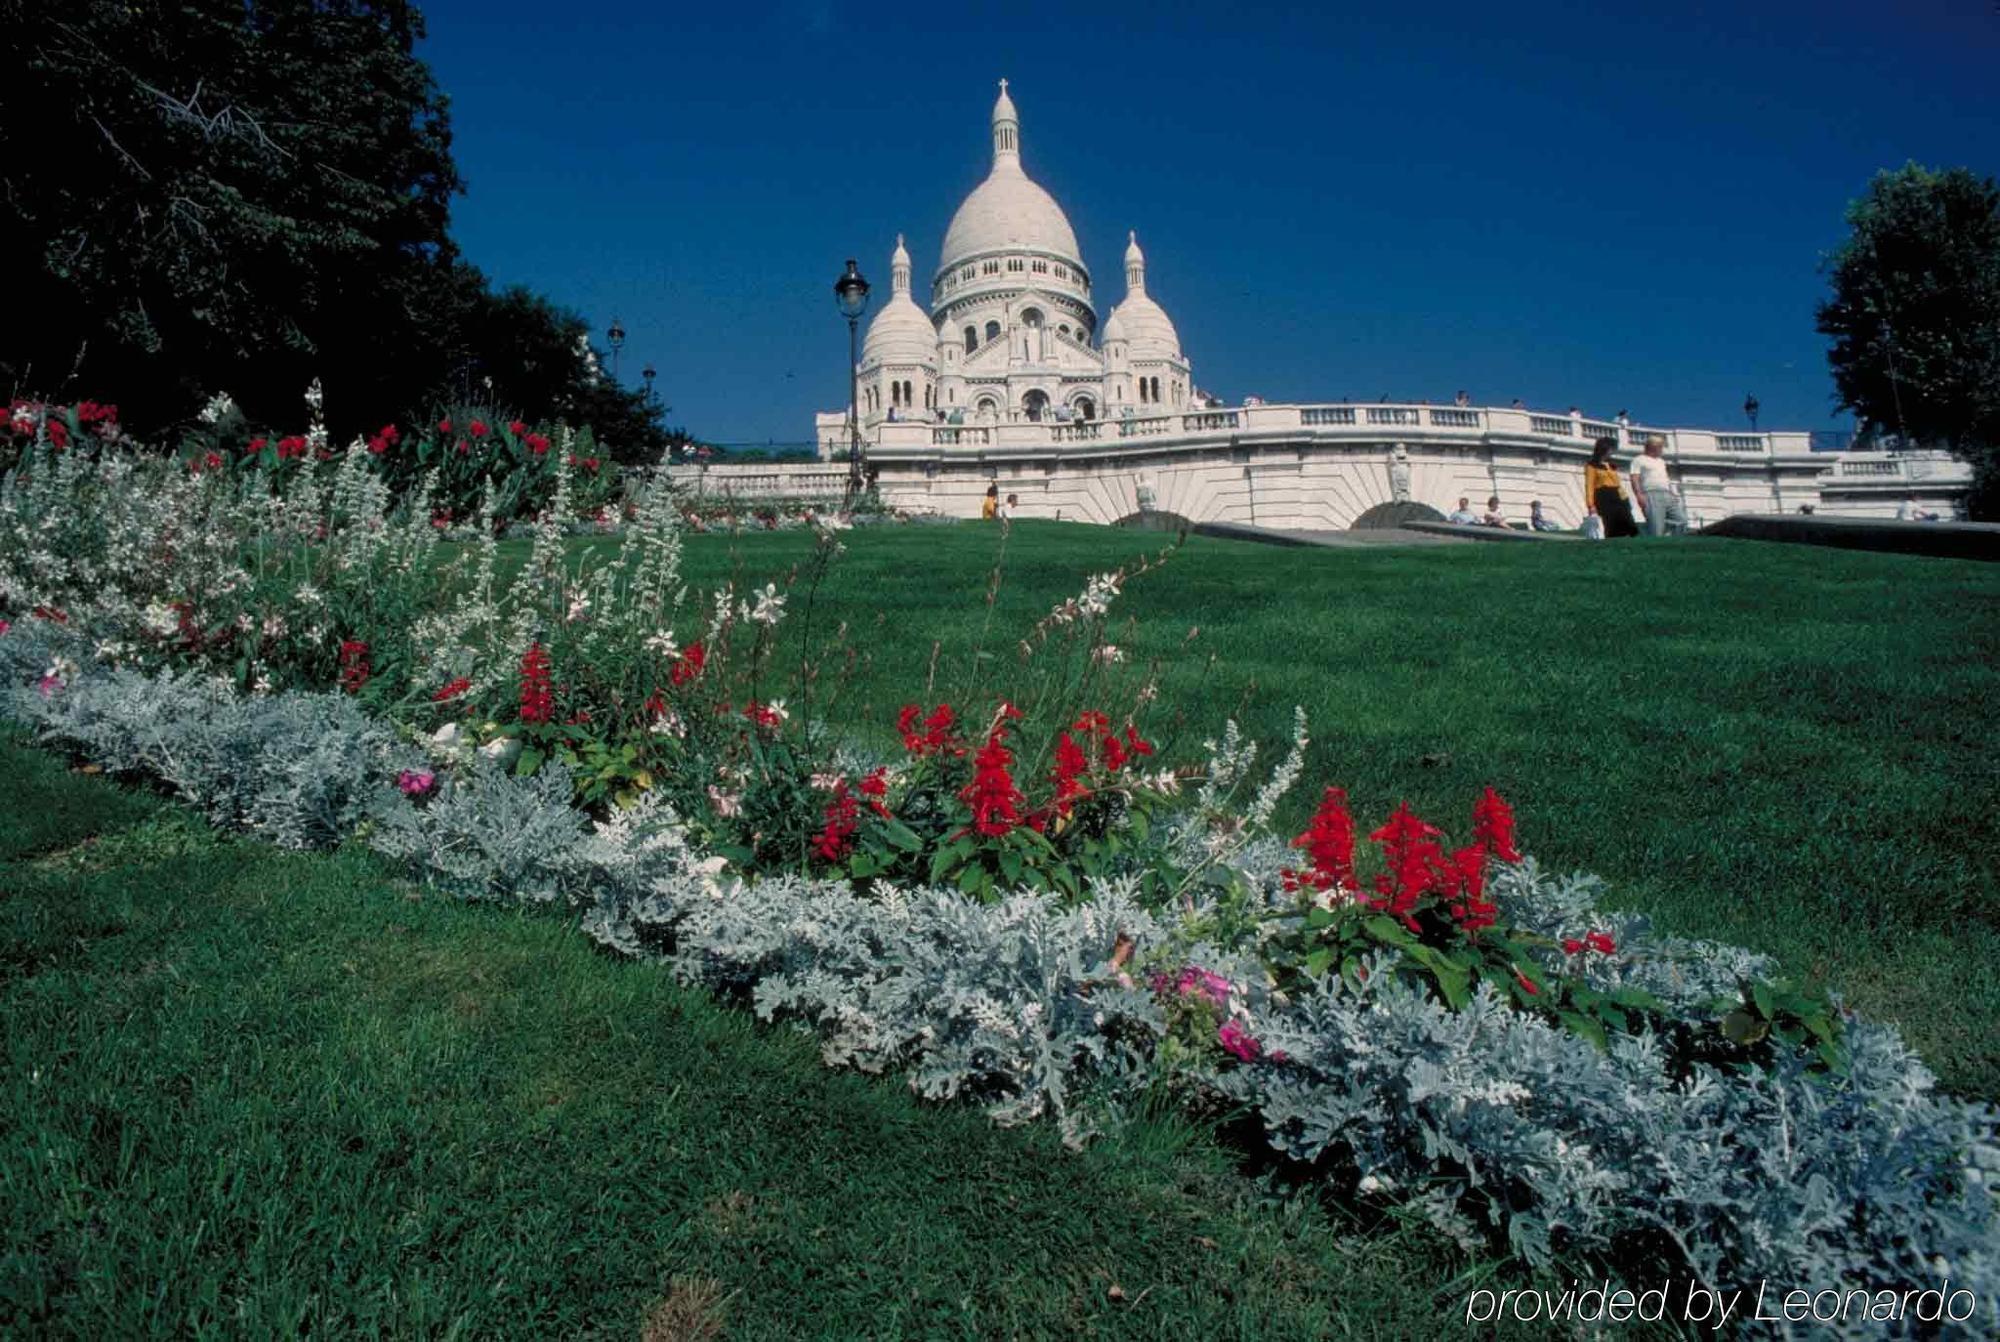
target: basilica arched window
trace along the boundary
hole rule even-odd
[[[1077,398],[1075,405],[1075,410],[1079,418],[1086,421],[1094,419],[1096,407],[1093,399],[1087,396]]]
[[[1029,329],[1041,329],[1044,323],[1044,316],[1038,308],[1028,308],[1022,312],[1022,324]]]
[[[985,339],[989,341],[996,339],[1001,335],[1001,325],[995,320],[989,320],[985,326]]]
[[[1007,268],[1009,272],[1017,273],[1023,271],[1024,267],[1022,260],[1018,258],[1010,258],[1007,262]]]
[[[969,325],[964,328],[963,335],[965,353],[970,354],[974,352],[978,345],[977,329],[973,326]]]

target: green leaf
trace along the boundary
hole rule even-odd
[[[1416,938],[1401,924],[1386,916],[1376,915],[1366,919],[1362,926],[1378,941],[1401,948],[1408,948],[1420,945]]]
[[[1334,958],[1333,948],[1323,947],[1314,951],[1306,957],[1303,965],[1304,971],[1309,977],[1316,979],[1324,977],[1332,965]]]
[[[1331,910],[1321,906],[1315,905],[1305,914],[1304,923],[1307,928],[1317,930],[1327,928],[1336,920]]]
[[[1733,1043],[1746,1046],[1762,1040],[1768,1032],[1768,1024],[1745,1010],[1739,1008],[1725,1013],[1718,1024],[1723,1035]]]
[[[1600,1022],[1582,1013],[1571,1011],[1558,1012],[1559,1021],[1572,1033],[1591,1042],[1600,1050],[1608,1050],[1608,1042],[1604,1028]]]
[[[517,777],[531,776],[545,760],[544,752],[537,748],[528,747],[523,749],[516,761],[514,772]]]
[[[857,878],[872,876],[881,869],[881,863],[873,854],[863,851],[855,853],[850,859],[848,866],[850,875]]]
[[[1767,1019],[1774,1019],[1778,1013],[1774,1005],[1772,992],[1768,985],[1759,982],[1751,985],[1751,996],[1759,1012]]]
[[[961,870],[956,883],[961,892],[971,894],[980,891],[989,877],[984,869],[976,865],[968,865]]]
[[[999,859],[1001,870],[1007,881],[1011,884],[1019,882],[1023,868],[1023,859],[1019,852],[1011,848],[1002,850]]]
[[[923,844],[922,839],[904,823],[895,819],[884,819],[879,822],[877,827],[883,837],[896,847],[904,851],[913,853],[921,851]]]

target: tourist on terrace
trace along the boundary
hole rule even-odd
[[[1498,495],[1489,497],[1485,514],[1481,517],[1480,522],[1484,526],[1504,529],[1509,526],[1501,510]]]
[[[1534,532],[1556,532],[1563,529],[1545,515],[1541,500],[1531,500],[1529,527]]]
[[[1004,522],[1010,522],[1017,516],[1019,506],[1018,495],[1014,493],[1009,493],[999,510],[999,518]]]
[[[1646,437],[1642,455],[1635,459],[1631,471],[1633,490],[1645,510],[1647,535],[1658,537],[1672,532],[1676,535],[1687,531],[1687,518],[1682,502],[1672,483],[1664,457],[1665,441],[1661,435],[1649,433]]]
[[[981,520],[995,520],[998,514],[999,504],[999,498],[997,483],[989,485],[982,503]]]
[[[1592,455],[1585,467],[1584,493],[1587,513],[1598,518],[1606,539],[1636,536],[1638,532],[1613,456],[1617,443],[1611,436],[1595,439]]]
[[[1939,514],[1918,508],[1913,494],[1905,498],[1899,506],[1895,520],[1904,521],[1932,522],[1939,520]]]
[[[1464,390],[1460,390],[1455,394],[1454,401],[1454,405],[1458,407],[1469,407],[1471,403],[1468,392]]]
[[[1446,518],[1450,523],[1460,525],[1476,525],[1480,520],[1478,516],[1471,511],[1468,498],[1462,496],[1458,501],[1457,509]]]

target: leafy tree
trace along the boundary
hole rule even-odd
[[[451,198],[463,189],[452,159],[447,101],[414,49],[424,23],[410,0],[192,0],[142,5],[113,0],[0,0],[0,255],[12,260],[0,339],[0,393],[113,400],[142,432],[186,419],[208,393],[227,389],[255,422],[296,425],[305,384],[322,377],[330,426],[344,438],[448,399],[491,399],[536,420],[560,416],[587,423],[626,461],[655,454],[666,439],[646,398],[596,375],[585,357],[583,319],[521,289],[495,293],[482,273],[459,258],[448,233]]]
[[[1977,515],[1990,515],[2000,507],[2000,186],[1963,168],[1938,172],[1914,164],[1877,174],[1864,197],[1848,208],[1852,236],[1827,259],[1833,295],[1818,309],[1818,329],[1833,340],[1828,355],[1840,406],[1853,409],[1867,425],[1917,443],[1936,443],[1974,464],[1978,479],[1974,502]]]
[[[173,5],[0,0],[0,24],[10,34],[0,84],[0,253],[30,262],[10,283],[12,306],[36,314],[0,332],[0,373],[23,390],[118,399],[140,424],[181,414],[203,392],[226,384],[251,413],[295,419],[299,390],[316,373],[336,392],[330,411],[371,409],[406,396],[426,375],[423,304],[454,259],[447,229],[450,197],[459,190],[444,99],[414,49],[422,18],[405,0],[183,0]]]

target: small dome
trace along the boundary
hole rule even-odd
[[[1181,350],[1176,329],[1160,305],[1142,291],[1131,294],[1113,310],[1104,327],[1105,339],[1124,339],[1129,341],[1133,355],[1165,355],[1180,357]]]
[[[891,258],[892,292],[888,301],[870,324],[863,346],[862,366],[872,366],[883,363],[936,365],[936,334],[930,320],[915,304],[910,293],[911,261],[900,233]]]
[[[1101,328],[1100,336],[1103,343],[1127,340],[1124,323],[1120,320],[1119,309],[1114,309]]]

